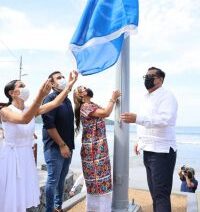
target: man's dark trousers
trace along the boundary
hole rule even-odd
[[[171,204],[170,197],[172,188],[173,176],[174,169],[176,161],[176,153],[171,147],[169,153],[159,153],[147,151],[144,151],[143,157],[144,161],[144,164],[146,168],[148,186],[153,200],[153,206],[154,212],[171,212]]]

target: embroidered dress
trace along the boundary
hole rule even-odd
[[[0,169],[1,167],[0,176],[0,212],[26,212],[26,208],[39,205],[39,194],[40,196],[39,188],[38,177],[33,154],[32,146],[34,129],[35,123],[34,118],[30,123],[26,124],[16,124],[8,122],[2,122],[2,126],[4,131],[4,143],[0,149]],[[21,113],[24,112],[16,108],[12,105],[8,107],[16,113]]]
[[[103,209],[98,211],[110,211],[111,205],[111,192],[112,188],[111,173],[111,169],[109,155],[108,146],[106,136],[106,132],[105,123],[103,118],[95,117],[89,115],[96,110],[99,106],[93,103],[85,103],[81,106],[80,115],[83,128],[82,140],[81,155],[83,172],[86,184],[87,190],[87,210],[95,210],[97,211],[96,207],[100,207]]]

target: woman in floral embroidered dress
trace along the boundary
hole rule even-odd
[[[114,91],[110,100],[106,108],[102,108],[90,101],[93,96],[93,93],[91,89],[80,86],[74,91],[75,114],[76,120],[76,132],[78,132],[80,128],[80,120],[83,128],[82,135],[82,141],[81,154],[83,173],[86,184],[87,190],[87,211],[100,211],[107,212],[111,211],[111,195],[112,187],[111,170],[108,147],[106,136],[106,131],[104,118],[110,115],[117,100],[120,95],[120,91]]]

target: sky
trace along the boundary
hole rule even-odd
[[[134,112],[138,110],[141,98],[146,91],[144,87],[142,76],[146,73],[148,68],[154,66],[160,68],[166,72],[166,78],[163,86],[173,92],[179,104],[177,126],[200,126],[200,114],[199,110],[200,106],[200,61],[199,57],[200,53],[200,26],[199,22],[200,16],[200,0],[139,0],[140,13],[139,26],[136,34],[131,35],[130,42],[130,111]],[[23,59],[22,74],[25,74],[22,78],[31,91],[29,102],[33,101],[39,88],[51,72],[59,70],[67,76],[70,70],[76,69],[74,60],[68,48],[72,37],[86,3],[86,0],[50,0],[46,1],[36,0],[1,0],[0,5],[0,102],[7,102],[3,90],[5,85],[10,81],[18,78],[19,74],[20,55]],[[112,91],[116,89],[115,75],[116,71],[116,65],[101,73],[89,76],[80,76],[75,86],[84,85],[91,88],[94,92],[94,101],[103,106],[106,106],[112,94]]]

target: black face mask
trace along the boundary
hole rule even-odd
[[[148,90],[154,87],[155,86],[154,82],[154,78],[152,77],[149,77],[145,78],[144,84],[147,90]]]
[[[93,96],[93,91],[91,89],[87,88],[86,90],[87,92],[87,96],[92,98]]]

